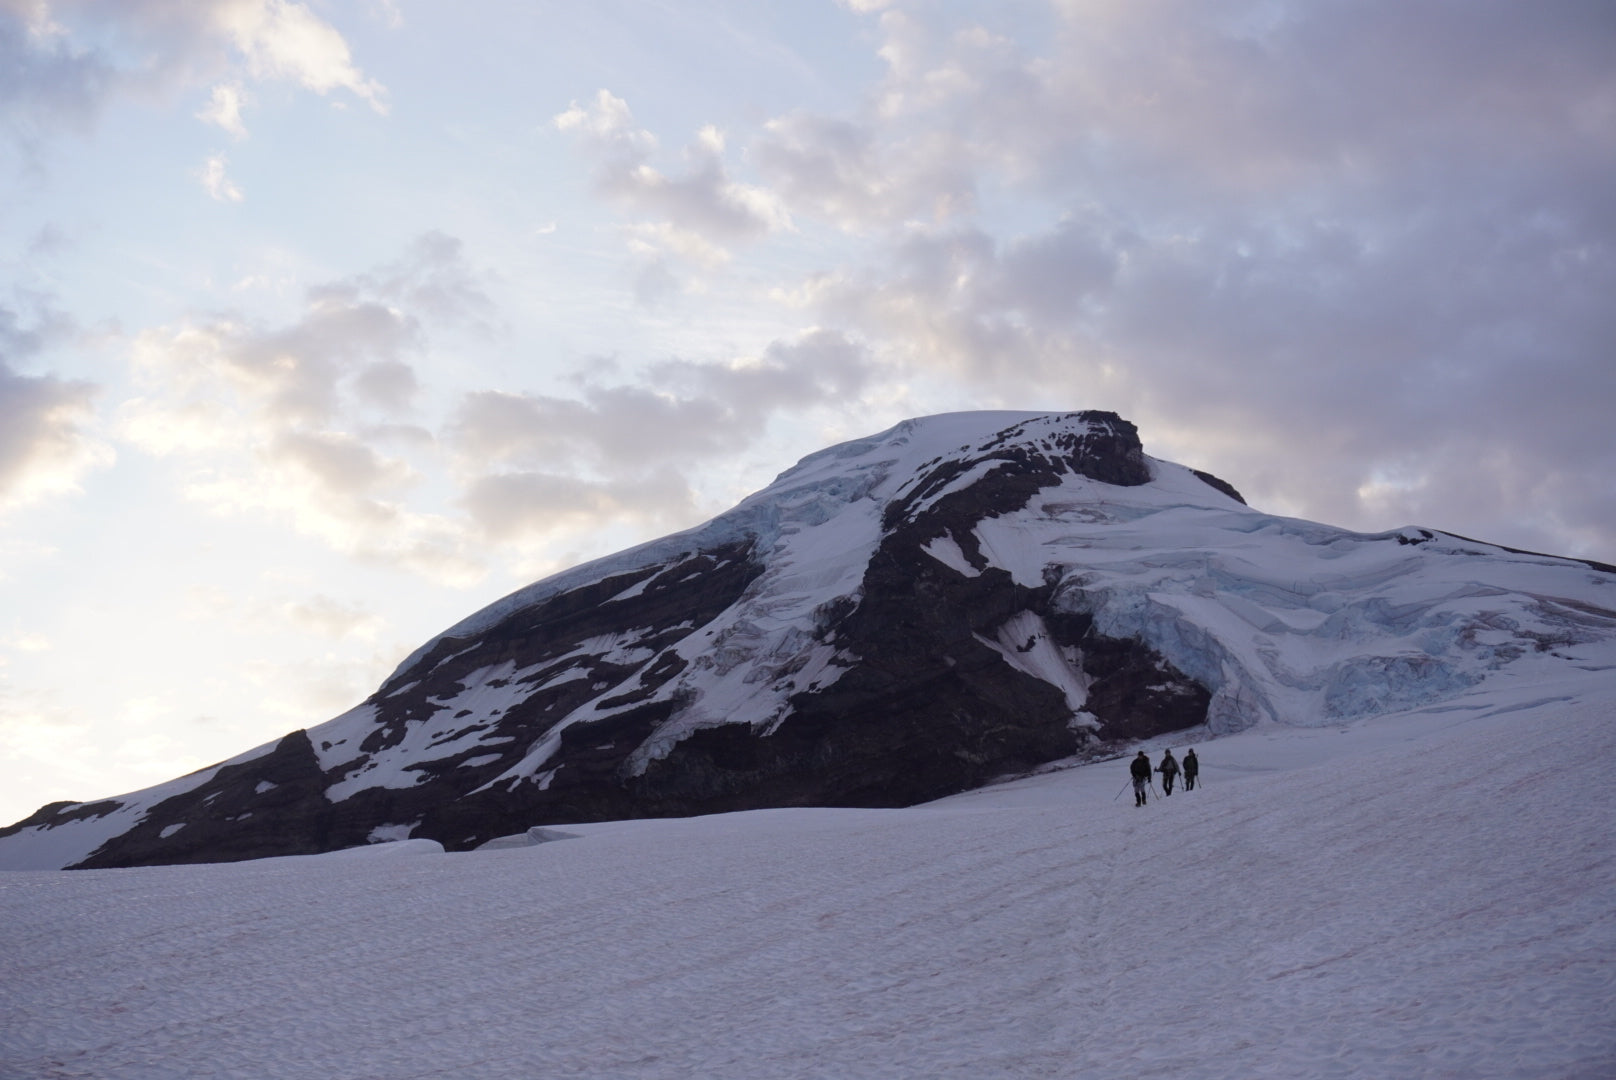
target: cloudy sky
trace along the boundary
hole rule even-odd
[[[593,0],[588,4],[519,0],[0,0],[0,823],[55,799],[91,799],[149,785],[331,716],[363,698],[416,644],[500,595],[567,565],[705,520],[816,448],[917,415],[972,408],[1113,409],[1138,424],[1149,453],[1217,472],[1260,508],[1369,531],[1418,523],[1530,549],[1616,560],[1616,11],[1608,0]]]

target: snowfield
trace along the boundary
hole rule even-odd
[[[1163,739],[1150,750],[1196,746],[1204,786],[1134,808],[1124,760],[1059,770],[905,810],[771,810],[702,818],[550,827],[573,838],[453,855],[419,839],[326,855],[231,864],[0,874],[0,1075],[9,1078],[614,1078],[1174,1078],[1611,1078],[1616,1072],[1616,685],[1608,647],[1585,647],[1558,680],[1501,679],[1421,710],[1321,727],[1262,726],[1231,736]]]

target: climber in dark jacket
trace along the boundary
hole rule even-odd
[[[1151,764],[1145,752],[1141,750],[1131,764],[1130,768],[1136,799],[1136,807],[1145,805],[1147,801],[1146,790],[1151,777]]]
[[[1156,770],[1163,775],[1163,796],[1170,796],[1175,779],[1180,771],[1178,762],[1174,758],[1170,748],[1165,753],[1161,763]]]
[[[1188,749],[1182,763],[1182,771],[1184,779],[1184,787],[1185,791],[1194,789],[1198,772],[1198,760],[1193,749]]]

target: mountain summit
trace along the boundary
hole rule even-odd
[[[891,807],[926,801],[1071,756],[1186,728],[1217,735],[1264,723],[1321,726],[1446,700],[1490,679],[1523,677],[1574,663],[1558,650],[1616,634],[1616,573],[1602,565],[1514,551],[1419,527],[1365,535],[1252,510],[1223,480],[1144,455],[1134,426],[1112,413],[973,412],[924,418],[808,456],[766,488],[706,524],[564,572],[509,595],[423,645],[365,702],[335,719],[156,788],[94,803],[54,803],[0,833],[0,867],[97,867],[226,860],[315,852],[404,837],[431,838],[456,851],[543,824],[807,805]]]

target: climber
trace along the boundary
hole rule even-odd
[[[1195,786],[1198,773],[1198,760],[1193,749],[1188,749],[1184,757],[1181,770],[1184,778],[1184,791],[1193,790]]]
[[[1163,775],[1163,796],[1170,796],[1174,782],[1180,770],[1178,762],[1174,758],[1170,748],[1165,753],[1161,763],[1156,770]]]
[[[1141,749],[1131,764],[1130,768],[1136,799],[1136,807],[1146,805],[1146,791],[1151,775],[1151,764],[1145,752]]]

